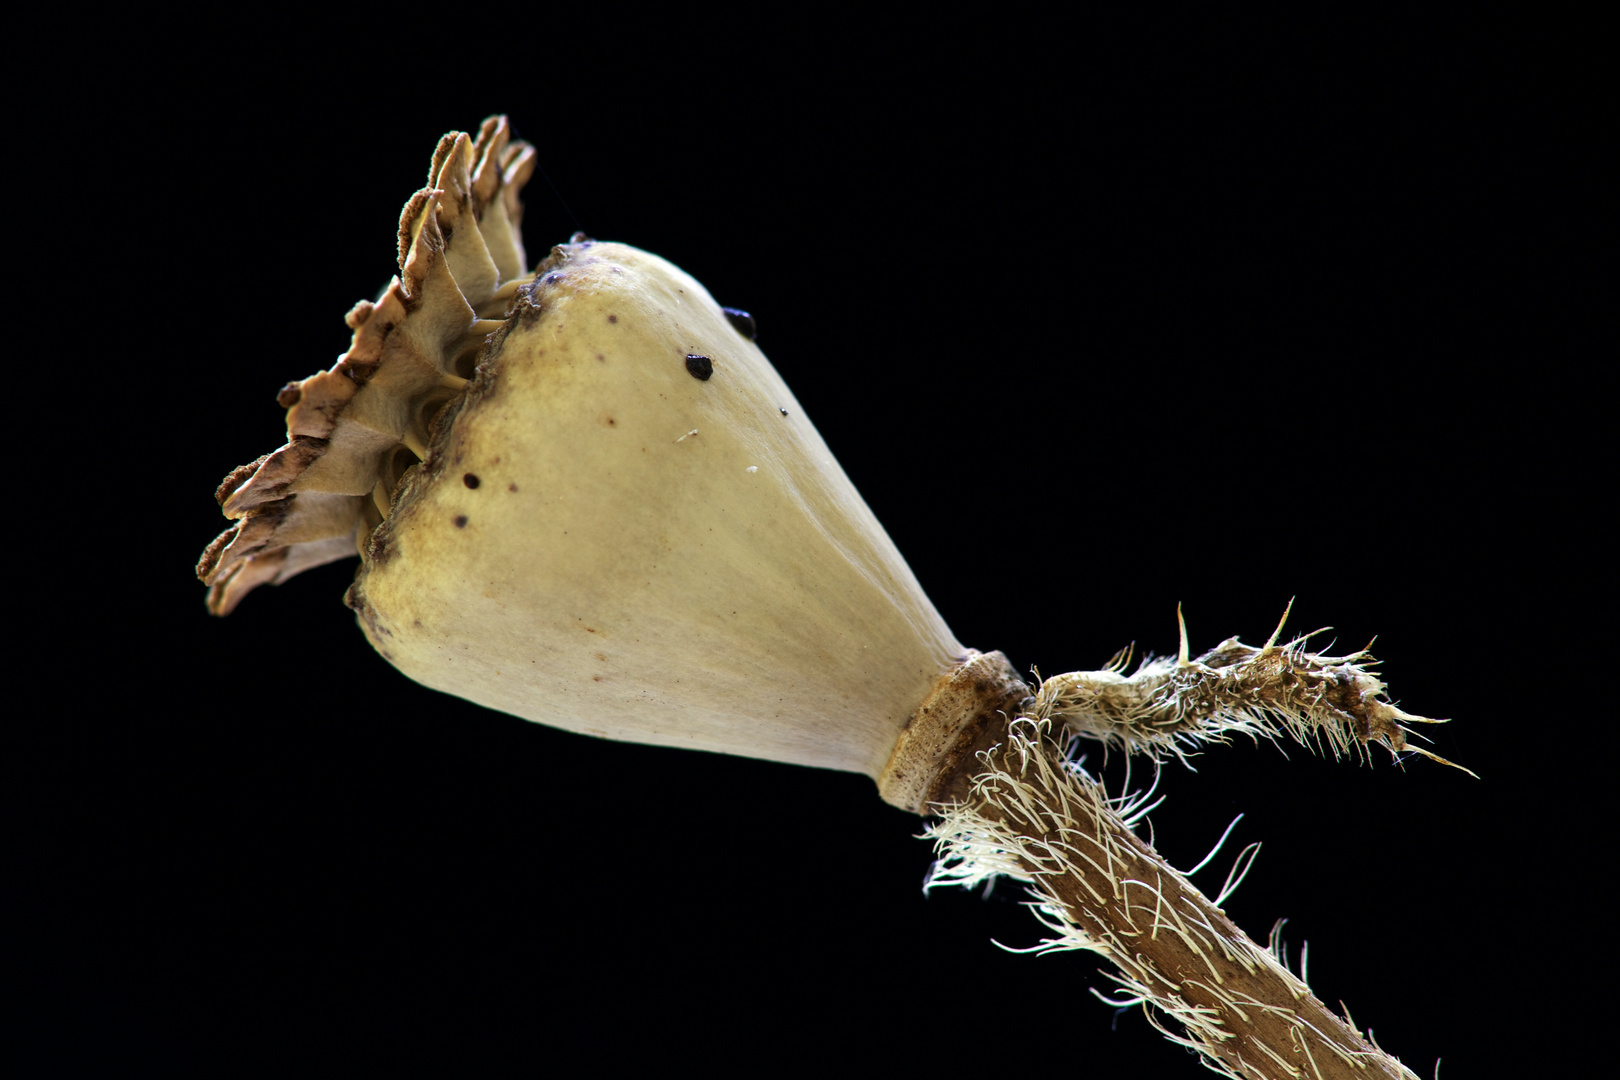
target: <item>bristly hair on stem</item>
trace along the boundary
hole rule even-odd
[[[1472,771],[1408,742],[1416,734],[1408,725],[1447,722],[1407,713],[1384,699],[1386,685],[1372,673],[1377,663],[1367,649],[1336,657],[1308,652],[1305,645],[1327,627],[1277,644],[1289,611],[1264,645],[1255,648],[1232,637],[1194,659],[1190,654],[1185,624],[1178,607],[1180,646],[1177,659],[1146,657],[1131,676],[1123,675],[1132,649],[1121,650],[1102,670],[1059,675],[1042,681],[1029,714],[1038,719],[1049,719],[1072,736],[1102,740],[1105,746],[1183,760],[1206,743],[1228,743],[1234,734],[1274,740],[1284,736],[1319,753],[1325,748],[1336,758],[1345,754],[1360,756],[1371,741],[1384,744],[1394,756],[1409,751],[1476,776]]]
[[[1034,914],[1051,935],[1027,952],[1085,950],[1107,957],[1117,970],[1107,975],[1123,991],[1118,1001],[1095,995],[1113,1007],[1142,1005],[1150,1023],[1171,1041],[1197,1052],[1210,1069],[1236,1080],[1276,1080],[1283,1077],[1415,1079],[1415,1075],[1362,1036],[1346,1019],[1331,1013],[1281,961],[1282,950],[1275,931],[1271,950],[1256,944],[1131,830],[1151,807],[1143,794],[1111,796],[1076,763],[1068,759],[1052,733],[1052,718],[1021,717],[1011,723],[1004,742],[981,754],[968,799],[937,808],[942,817],[925,832],[940,856],[924,888],[974,885],[1003,874],[1030,885]],[[1224,900],[1253,859],[1246,848],[1221,895]]]
[[[1404,712],[1386,700],[1368,650],[1332,657],[1305,649],[1321,630],[1278,644],[1288,612],[1265,644],[1255,648],[1232,638],[1194,658],[1179,610],[1180,646],[1175,660],[1148,658],[1128,677],[1129,648],[1099,671],[1069,673],[1045,680],[1007,727],[1003,742],[979,753],[967,798],[934,807],[941,818],[927,830],[939,857],[924,887],[971,886],[1005,875],[1029,884],[1035,916],[1053,935],[1024,952],[1091,951],[1111,960],[1121,999],[1099,998],[1115,1008],[1142,1004],[1153,1026],[1173,1042],[1196,1051],[1210,1069],[1232,1078],[1416,1077],[1355,1028],[1348,1011],[1336,1016],[1309,992],[1302,950],[1298,977],[1287,968],[1279,921],[1264,949],[1237,928],[1220,908],[1252,867],[1258,843],[1239,853],[1219,895],[1211,902],[1132,831],[1152,808],[1152,790],[1109,796],[1073,755],[1083,738],[1149,756],[1156,765],[1172,755],[1184,762],[1206,744],[1230,742],[1233,733],[1275,741],[1284,736],[1319,753],[1365,756],[1367,744],[1379,741],[1395,755],[1407,750],[1462,769],[1407,742],[1411,725],[1442,722]]]

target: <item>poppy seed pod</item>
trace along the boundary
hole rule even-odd
[[[576,237],[524,274],[515,195],[531,156],[495,119],[473,140],[463,133],[441,140],[427,186],[408,202],[401,220],[400,275],[379,300],[349,313],[355,341],[335,367],[285,389],[289,444],[227,478],[221,505],[241,522],[212,545],[199,568],[215,612],[226,613],[254,586],[359,550],[363,563],[347,598],[374,647],[401,671],[433,688],[539,722],[608,738],[708,750],[883,776],[903,732],[922,714],[932,735],[910,738],[890,801],[917,808],[920,752],[932,761],[975,711],[1023,691],[1004,659],[962,648],[753,337],[752,317],[720,306],[698,282],[665,260],[628,246]]]
[[[1054,950],[1085,949],[1109,958],[1129,1003],[1147,1003],[1180,1026],[1175,1039],[1225,1076],[1413,1077],[1313,995],[1280,954],[1249,939],[1219,907],[1232,886],[1210,901],[1135,832],[1147,795],[1110,795],[1064,749],[1079,737],[1159,760],[1242,734],[1359,755],[1371,742],[1449,762],[1407,743],[1412,724],[1437,722],[1394,707],[1365,650],[1333,657],[1307,651],[1310,635],[1249,646],[1233,638],[1194,655],[1184,625],[1177,656],[1054,676],[1032,691],[1001,656],[961,646],[754,339],[752,316],[720,306],[698,282],[657,255],[576,235],[526,271],[517,195],[533,159],[500,117],[440,141],[425,186],[405,206],[399,230],[399,275],[380,297],[351,310],[352,346],[333,368],[283,388],[288,443],[227,477],[217,496],[234,525],[208,547],[198,567],[212,612],[228,614],[252,588],[358,552],[362,564],[346,599],[378,652],[418,682],[521,717],[596,736],[866,773],[890,804],[939,817],[927,830],[941,856],[929,885],[970,885],[1001,875],[1028,882]]]

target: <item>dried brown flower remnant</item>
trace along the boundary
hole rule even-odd
[[[533,167],[533,148],[512,140],[505,117],[491,117],[473,140],[465,134],[446,135],[435,152],[427,188],[412,197],[401,218],[399,275],[376,303],[361,301],[346,318],[354,333],[350,348],[333,368],[284,387],[278,398],[288,410],[286,446],[230,473],[217,494],[223,510],[236,524],[209,545],[196,569],[209,587],[209,610],[226,615],[258,584],[278,584],[307,569],[359,553],[385,513],[400,478],[425,455],[430,425],[438,410],[465,387],[472,358],[497,324],[486,317],[504,313],[525,266],[517,195]]]

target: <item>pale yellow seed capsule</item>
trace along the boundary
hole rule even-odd
[[[539,722],[612,738],[717,751],[879,775],[901,730],[941,676],[967,656],[774,368],[697,281],[657,256],[624,245],[583,241],[558,248],[534,282],[518,291],[512,315],[482,356],[478,378],[415,479],[407,484],[375,537],[351,598],[373,643],[396,667],[427,685]]]
[[[427,186],[407,203],[401,219],[401,275],[380,299],[350,312],[355,342],[337,367],[287,387],[289,445],[227,478],[220,501],[240,524],[218,539],[199,565],[214,611],[225,614],[252,588],[359,550],[363,564],[348,598],[378,652],[421,683],[509,713],[582,733],[867,773],[896,804],[917,810],[940,758],[963,723],[1023,687],[998,653],[986,658],[958,643],[785,384],[753,341],[751,317],[723,309],[698,282],[665,260],[631,247],[576,238],[524,271],[515,197],[531,153],[495,118],[474,139],[452,134],[440,142]]]

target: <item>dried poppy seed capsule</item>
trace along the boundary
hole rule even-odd
[[[356,343],[336,367],[289,389],[289,446],[228,478],[221,501],[242,523],[215,542],[199,567],[217,612],[228,611],[249,588],[359,549],[364,562],[347,597],[372,643],[395,666],[423,684],[545,724],[610,738],[717,751],[870,774],[895,804],[919,809],[926,784],[959,728],[1024,689],[999,653],[983,657],[957,642],[884,531],[741,321],[675,265],[626,245],[576,239],[554,249],[533,274],[518,272],[515,193],[528,157],[495,120],[477,138],[446,136],[435,155],[429,185],[405,206],[400,277],[380,301],[351,313]]]
[[[1305,638],[1253,648],[1231,638],[1195,659],[1184,632],[1178,659],[1055,676],[1032,698],[1001,656],[962,649],[752,338],[752,332],[679,269],[645,251],[576,237],[524,272],[516,196],[532,157],[494,117],[477,136],[447,135],[400,222],[400,275],[380,299],[352,310],[353,346],[333,369],[283,388],[289,443],[228,476],[218,495],[234,526],[208,547],[198,568],[214,611],[225,614],[251,589],[358,550],[363,563],[348,596],[373,644],[401,670],[428,685],[537,721],[613,738],[718,751],[868,773],[891,804],[946,815],[930,832],[945,854],[933,882],[968,884],[1006,873],[1032,884],[1054,948],[1084,948],[1111,958],[1128,993],[1179,1020],[1188,1045],[1224,1075],[1413,1075],[1362,1038],[1130,830],[1144,797],[1113,798],[1068,759],[1055,734],[1081,734],[1158,757],[1238,732],[1349,750],[1377,740],[1400,752],[1414,717],[1388,704],[1363,652],[1336,658],[1305,652]]]

